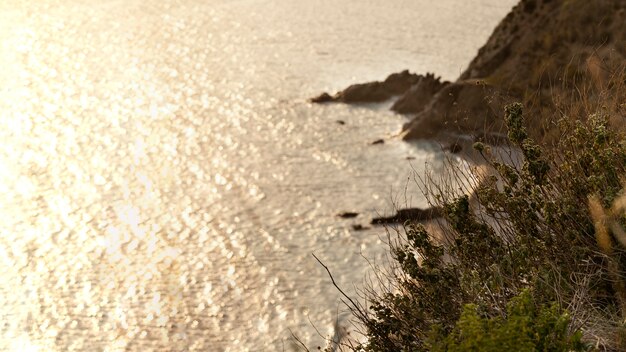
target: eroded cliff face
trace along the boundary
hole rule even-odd
[[[626,65],[626,0],[522,0],[501,22],[458,80],[452,83],[442,82],[432,74],[422,75],[411,74],[406,71],[392,75],[383,82],[374,82],[353,86],[333,96],[324,94],[312,101],[319,102],[377,102],[395,96],[399,97],[392,109],[400,113],[413,115],[412,120],[403,127],[404,139],[435,138],[457,133],[481,135],[503,131],[502,116],[504,104],[518,100],[525,105],[531,134],[536,138],[543,138],[550,134],[552,121],[565,111],[569,114],[576,114],[572,106],[582,105],[590,107],[599,102],[623,116],[624,112]],[[399,79],[403,84],[387,84]]]
[[[418,114],[404,129],[404,139],[431,138],[444,132],[472,133],[487,129],[492,133],[502,130],[502,105],[514,100],[523,102],[527,107],[530,129],[535,138],[544,138],[550,131],[550,120],[556,119],[563,110],[563,105],[576,105],[580,99],[593,105],[595,100],[612,95],[626,94],[618,89],[624,87],[624,73],[626,58],[626,0],[522,0],[501,22],[458,80],[432,97],[429,107]],[[618,101],[613,108],[619,109]]]
[[[576,75],[586,75],[587,60],[594,55],[609,67],[623,62],[626,55],[626,0],[523,0],[504,18],[459,79],[488,79],[496,83],[503,80],[515,80],[526,85],[537,87],[542,83],[549,84],[551,76],[559,76],[565,74],[572,78]],[[512,84],[512,88],[521,88]]]

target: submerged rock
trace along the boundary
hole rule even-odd
[[[338,217],[345,218],[354,218],[358,216],[359,214],[360,213],[352,212],[344,212],[337,214]]]
[[[408,220],[413,221],[424,221],[433,219],[442,216],[441,209],[432,207],[427,209],[413,208],[399,209],[395,215],[387,217],[377,217],[371,220],[371,224],[375,225],[403,223]]]

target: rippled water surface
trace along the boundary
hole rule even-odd
[[[392,138],[406,118],[386,112],[386,107],[313,106],[305,99],[325,90],[333,91],[350,83],[384,78],[388,73],[407,68],[417,72],[436,71],[448,79],[455,78],[515,0],[307,0],[140,0],[4,0],[0,8],[0,349],[20,351],[207,351],[292,350],[291,330],[313,348],[321,343],[310,321],[325,335],[341,310],[337,293],[310,253],[316,253],[333,271],[336,280],[352,293],[368,270],[362,255],[377,261],[384,252],[380,229],[353,231],[351,224],[365,224],[377,213],[390,210],[393,197],[402,197],[411,165],[419,172],[428,160],[436,171],[442,158],[437,145],[409,145]],[[351,209],[363,213],[354,220],[339,220],[334,214]],[[413,206],[424,203],[411,186],[407,195]],[[384,145],[370,146],[370,141],[383,137],[389,140]]]

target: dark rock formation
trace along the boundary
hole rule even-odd
[[[501,93],[497,88],[488,85],[481,81],[465,81],[448,84],[434,96],[429,103],[414,119],[404,126],[404,139],[423,139],[434,138],[443,131],[462,134],[474,131],[481,131],[487,129],[496,131],[502,129],[502,120],[500,116],[504,106],[515,99]]]
[[[419,81],[415,84],[398,99],[393,105],[391,109],[401,114],[417,113],[423,110],[429,103],[437,92],[450,83],[446,81],[442,82],[440,77],[435,77],[433,73],[429,73],[420,77]]]
[[[329,94],[324,92],[320,95],[316,97],[311,99],[311,102],[316,103],[323,103],[330,102],[334,101],[334,98],[330,95]]]
[[[394,96],[404,94],[414,84],[420,79],[419,75],[408,73],[410,71],[406,70],[399,73],[395,73],[389,76],[382,82],[374,82],[352,85],[337,95],[338,100],[348,103],[355,103],[382,102]]]
[[[626,75],[626,0],[521,0],[495,29],[491,36],[455,83],[442,82],[432,74],[416,75],[405,71],[389,76],[385,81],[353,85],[334,96],[323,94],[311,101],[320,102],[335,101],[349,103],[380,102],[395,96],[401,96],[392,107],[395,112],[416,114],[413,120],[404,126],[404,139],[437,138],[443,135],[499,133],[502,127],[502,108],[507,102],[520,101],[525,105],[531,136],[537,140],[550,135],[549,120],[557,117],[562,110],[553,100],[556,96],[571,107],[584,98],[586,107],[597,102],[605,108],[620,111],[619,97],[613,103],[599,102],[609,96],[622,96],[620,91],[606,92],[621,86],[612,80]],[[584,95],[579,94],[579,87],[584,87]]]
[[[611,88],[611,77],[624,77],[626,54],[626,0],[522,0],[496,28],[489,39],[456,82],[437,93],[427,105],[405,129],[404,139],[431,138],[442,130],[466,133],[481,133],[486,130],[498,132],[501,126],[502,104],[510,100],[522,101],[527,108],[526,116],[529,120],[529,131],[535,139],[545,138],[549,132],[548,121],[558,115],[559,108],[554,102],[555,95],[572,107],[582,98],[587,106],[604,91]],[[585,87],[587,96],[581,97],[577,92],[580,87]],[[482,82],[484,89],[476,89],[471,82]]]
[[[377,217],[371,220],[371,224],[377,225],[384,224],[390,224],[403,223],[406,221],[424,221],[433,219],[441,216],[442,214],[441,209],[437,208],[419,209],[421,208],[408,208],[404,209],[399,209],[395,215],[387,217]]]
[[[403,94],[419,81],[423,76],[411,73],[407,70],[389,75],[383,82],[378,81],[353,85],[338,93],[332,96],[327,93],[323,93],[319,96],[310,100],[315,103],[337,102],[352,103],[375,103],[382,102],[389,99],[394,96],[398,96]]]
[[[369,227],[367,227],[360,224],[354,224],[351,226],[354,231],[363,231],[371,228]]]

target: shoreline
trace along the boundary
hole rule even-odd
[[[590,4],[583,0],[560,1],[542,0],[521,0],[496,27],[488,39],[458,78],[454,82],[443,81],[433,73],[417,74],[405,70],[388,76],[385,80],[352,85],[334,94],[324,93],[310,100],[314,103],[343,103],[350,104],[381,103],[394,99],[391,110],[410,118],[399,134],[403,140],[426,139],[435,140],[446,134],[497,136],[504,130],[503,117],[505,105],[518,102],[526,106],[530,136],[536,140],[555,140],[554,129],[550,124],[562,111],[562,105],[600,103],[606,91],[612,89],[626,70],[626,7],[626,3],[608,0],[597,0]],[[499,137],[485,143],[499,143]],[[581,88],[585,90],[583,96],[578,95]]]

